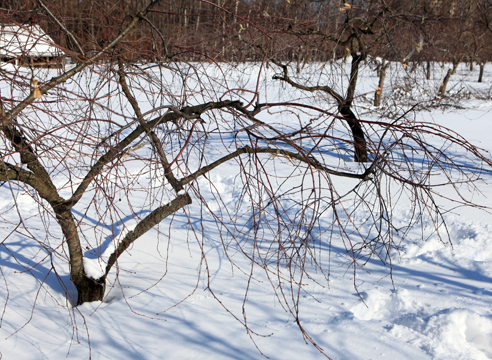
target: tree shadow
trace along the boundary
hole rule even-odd
[[[394,276],[398,274],[424,283],[436,283],[445,284],[451,287],[463,289],[472,292],[476,292],[479,288],[475,285],[469,283],[470,280],[483,284],[481,294],[488,296],[492,296],[492,291],[484,289],[492,284],[492,278],[474,271],[465,268],[448,260],[440,263],[430,259],[419,257],[427,263],[443,271],[430,272],[427,270],[419,270],[414,267],[399,265],[394,261],[391,265],[383,263],[381,260],[373,258],[366,258],[361,262],[365,264],[364,269],[370,274],[385,273],[380,275],[383,279],[391,271]],[[338,256],[347,255],[347,251],[343,247],[339,247],[332,244],[324,244],[325,251],[330,251]],[[445,274],[447,272],[450,274]]]
[[[72,296],[74,290],[72,284],[70,274],[66,273],[60,274],[50,258],[56,255],[47,253],[46,259],[37,262],[21,253],[19,250],[13,250],[12,247],[17,247],[23,250],[30,248],[35,248],[35,252],[38,252],[39,247],[35,245],[30,245],[20,241],[0,244],[0,267],[12,269],[14,272],[23,274],[27,273],[33,276],[41,286],[47,285],[53,292],[61,294],[65,296]]]
[[[79,211],[72,209],[73,213],[79,216],[83,219],[88,221],[96,226],[101,227],[110,231],[111,235],[106,236],[104,240],[97,248],[89,250],[84,253],[84,257],[90,259],[96,259],[100,257],[100,254],[103,254],[107,249],[115,238],[119,236],[121,232],[120,227],[129,221],[146,213],[150,213],[152,210],[142,210],[138,212],[128,215],[113,223],[108,225],[102,224],[100,220],[91,217]]]

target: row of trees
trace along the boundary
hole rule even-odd
[[[428,215],[439,229],[443,218],[435,186],[443,186],[430,180],[435,172],[445,175],[445,183],[456,189],[458,204],[475,206],[459,194],[461,187],[456,183],[472,185],[478,179],[474,170],[492,166],[487,155],[451,130],[432,124],[415,122],[406,111],[380,121],[360,119],[353,107],[361,64],[371,56],[403,62],[441,60],[458,62],[473,54],[484,61],[489,59],[490,5],[487,1],[438,2],[434,1],[263,1],[108,1],[1,1],[3,20],[40,24],[76,62],[74,66],[43,74],[32,69],[2,68],[0,80],[5,88],[0,101],[1,141],[0,181],[5,182],[1,190],[14,197],[14,205],[5,224],[11,233],[26,234],[47,254],[45,259],[64,259],[76,296],[74,305],[105,300],[107,280],[118,271],[118,259],[147,232],[188,208],[190,229],[200,232],[193,224],[193,216],[206,216],[216,223],[227,255],[231,248],[267,274],[279,302],[285,305],[302,329],[297,303],[311,263],[325,271],[315,256],[324,238],[316,233],[321,213],[332,211],[330,235],[341,239],[355,270],[371,256],[389,264],[391,248]],[[303,68],[299,63],[350,55],[349,78],[340,86],[335,75],[323,84],[306,81],[292,75]],[[214,194],[221,208],[214,210],[208,204],[199,180],[215,189],[210,173],[223,168],[236,170],[242,192],[234,209],[226,208],[219,192]],[[88,236],[84,217],[96,217],[95,234],[99,223],[122,221],[127,217],[135,217],[137,225],[115,240],[114,251],[104,259],[102,238]],[[34,218],[25,216],[17,204],[18,188],[36,200],[47,233],[43,235],[31,234],[26,224]],[[231,77],[231,63],[216,63],[214,72],[206,68],[210,60],[261,60],[254,89],[241,86],[251,80],[236,68]],[[391,213],[399,200],[409,201],[413,215],[407,227],[395,229]],[[281,102],[263,102],[259,88],[280,81],[288,90]],[[358,230],[352,209],[340,203],[352,195],[371,223],[366,233]],[[85,249],[99,254],[103,272],[96,277],[84,265]],[[238,221],[245,212],[252,218],[247,236],[239,232]],[[443,150],[450,147],[463,149],[470,158],[457,161]],[[284,188],[285,175],[280,169],[287,168],[298,183],[291,188]],[[146,217],[134,210],[139,190],[147,196],[139,208],[146,210]],[[425,137],[438,137],[443,148],[430,146]],[[346,193],[339,178],[353,182],[353,189]],[[260,85],[260,79],[272,67],[277,71]],[[269,121],[272,110],[288,121]],[[9,250],[13,260],[29,268],[15,252]],[[53,274],[64,272],[52,261]],[[319,102],[319,94],[327,95],[328,101]],[[55,223],[61,229],[57,236],[52,229]],[[253,270],[244,269],[254,283]],[[9,234],[1,244],[9,248]],[[380,74],[387,64],[380,62]],[[169,221],[168,241],[172,241]],[[299,120],[288,122],[290,115]]]
[[[415,0],[402,2],[395,0],[350,1],[330,0],[291,0],[275,1],[263,0],[241,1],[219,0],[210,1],[196,0],[181,0],[156,4],[146,16],[145,25],[133,31],[125,40],[125,46],[135,59],[165,60],[169,58],[222,61],[263,60],[265,55],[284,61],[323,61],[346,56],[356,49],[365,56],[379,56],[391,61],[414,62],[439,61],[456,62],[462,59],[480,63],[492,60],[492,13],[490,0]],[[63,18],[66,29],[76,36],[86,53],[97,52],[115,37],[128,15],[136,13],[144,4],[141,0],[77,1],[73,0],[15,1],[0,1],[0,9],[5,21],[40,24],[63,47],[78,52],[77,46],[51,15]],[[45,9],[50,7],[52,15]]]

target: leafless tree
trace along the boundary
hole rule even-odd
[[[433,174],[437,169],[444,177],[444,183],[457,190],[456,203],[477,206],[461,197],[459,184],[472,185],[479,178],[477,171],[492,164],[482,151],[454,132],[435,124],[415,121],[407,111],[389,122],[346,117],[355,94],[353,90],[343,98],[328,88],[305,87],[290,80],[289,67],[275,60],[281,71],[275,77],[291,85],[282,101],[263,103],[258,79],[253,90],[237,84],[244,80],[230,76],[232,64],[185,63],[167,53],[154,21],[158,14],[152,10],[163,4],[158,0],[130,9],[123,16],[118,12],[103,26],[108,35],[89,46],[92,28],[88,26],[83,37],[74,32],[55,6],[40,0],[36,13],[64,34],[75,64],[59,70],[7,67],[1,69],[1,151],[0,174],[2,196],[12,196],[14,205],[5,217],[5,225],[9,230],[0,245],[9,251],[9,235],[16,233],[26,237],[47,254],[45,262],[54,257],[65,260],[77,298],[71,299],[74,306],[93,301],[104,301],[109,273],[118,271],[118,261],[142,235],[164,223],[171,229],[176,214],[186,214],[191,231],[202,231],[191,223],[196,214],[216,221],[225,255],[234,263],[229,253],[232,248],[250,261],[251,269],[242,269],[254,282],[253,269],[262,269],[271,282],[273,293],[292,315],[307,339],[317,346],[301,326],[298,304],[304,281],[309,275],[309,264],[322,271],[327,271],[316,255],[328,239],[337,239],[345,248],[355,274],[373,256],[386,264],[391,263],[391,249],[398,247],[412,227],[422,223],[423,215],[428,214],[438,229],[444,219],[437,201],[442,180],[434,181]],[[86,218],[93,217],[100,223],[120,221],[130,215],[137,220],[136,226],[115,239],[114,250],[108,257],[102,256],[102,235],[88,236]],[[234,209],[226,205],[210,174],[223,168],[236,172],[240,190]],[[45,232],[41,234],[30,232],[29,222],[35,220],[25,215],[18,203],[21,192],[30,196],[37,204],[39,212],[35,217],[45,224]],[[326,91],[348,109],[331,111],[303,94]],[[404,198],[411,204],[410,221],[404,228],[395,228],[392,211]],[[84,263],[84,249],[98,253],[103,275],[91,277]],[[359,30],[349,34],[346,44],[352,44],[352,70],[361,62]],[[145,62],[150,50],[144,46],[141,53],[133,40],[147,33],[142,42],[160,39],[150,56],[155,62]],[[452,145],[465,149],[469,162],[457,161],[443,150]],[[210,207],[201,181],[207,183],[219,207]],[[354,126],[365,129],[363,152],[365,157],[361,158],[361,140],[354,135]],[[240,214],[248,213],[248,232],[243,232]],[[329,214],[329,221],[319,231],[321,214]],[[232,9],[220,3],[216,8],[228,16]],[[340,177],[351,183],[350,189],[340,188]],[[10,261],[26,264],[12,250]],[[356,220],[355,211],[364,211],[366,218]],[[429,141],[436,136],[443,145],[436,147]],[[53,273],[65,271],[51,263]],[[137,206],[137,194],[146,194]],[[276,113],[282,120],[273,119],[268,113]],[[256,66],[266,72],[266,62]],[[283,178],[287,170],[291,175],[288,182]],[[351,163],[346,158],[356,158],[359,162]],[[360,221],[368,226],[360,231]],[[358,75],[351,71],[351,82]],[[237,319],[248,327],[246,320]]]

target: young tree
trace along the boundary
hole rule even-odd
[[[321,88],[340,102],[338,112],[331,112],[290,88],[283,101],[267,103],[259,93],[259,79],[251,89],[238,84],[248,81],[230,74],[241,74],[240,69],[231,70],[231,64],[185,63],[169,48],[162,54],[164,38],[151,57],[159,62],[145,62],[149,54],[148,47],[139,48],[133,40],[145,35],[142,43],[160,38],[154,8],[162,4],[159,0],[135,4],[136,12],[103,13],[112,20],[103,26],[108,35],[96,44],[86,45],[93,28],[86,27],[86,38],[76,34],[56,7],[39,0],[38,17],[65,34],[75,65],[59,70],[4,67],[0,73],[3,90],[0,105],[2,154],[0,168],[1,191],[12,195],[15,204],[8,216],[18,215],[17,224],[6,223],[12,233],[29,234],[29,220],[17,204],[20,189],[37,202],[41,218],[46,226],[46,234],[30,236],[48,257],[68,254],[67,265],[77,296],[73,304],[105,300],[107,276],[118,269],[118,261],[143,234],[188,209],[216,221],[225,253],[232,263],[231,247],[250,261],[250,265],[265,272],[278,299],[294,317],[303,332],[297,307],[310,262],[323,271],[323,265],[317,263],[315,254],[325,232],[333,232],[342,240],[355,272],[372,256],[390,264],[391,249],[414,226],[422,221],[422,213],[428,212],[438,228],[442,220],[442,211],[435,199],[439,196],[432,175],[437,170],[446,176],[446,184],[456,189],[460,204],[475,205],[460,197],[458,182],[472,185],[477,178],[470,170],[470,163],[480,167],[492,165],[485,155],[458,134],[437,125],[409,119],[405,113],[391,121],[356,120],[350,114],[363,43],[359,35],[367,31],[356,27],[343,44],[352,44],[351,84],[344,98],[328,88]],[[217,169],[234,169],[241,186],[239,200],[234,208],[226,207],[218,190],[212,190],[220,207],[213,209],[203,194],[202,180],[214,189],[210,173]],[[115,239],[114,250],[104,257],[101,240],[88,235],[84,218],[96,217],[98,223],[135,216],[136,226]],[[406,196],[414,215],[406,227],[397,229],[392,221],[392,209]],[[364,211],[370,224],[368,233],[359,231],[353,212],[342,204],[351,196],[357,208]],[[83,249],[97,250],[103,269],[98,275],[88,269]],[[451,145],[464,148],[469,155],[469,162],[455,160],[442,150]],[[289,81],[288,67],[278,63],[283,73],[275,76],[300,90],[315,91]],[[316,235],[321,213],[332,213],[329,228]],[[240,213],[252,219],[247,236],[240,232]],[[344,159],[347,151],[366,163],[352,166]],[[443,148],[432,147],[426,137],[439,137]],[[54,220],[61,231],[62,238],[51,237]],[[359,136],[353,129],[362,123],[367,132]],[[187,211],[190,230],[199,232]],[[350,190],[340,184],[339,178],[350,180]],[[136,213],[136,206],[146,211],[146,217]],[[399,190],[398,200],[391,196],[394,188]],[[253,280],[253,270],[241,269]],[[9,248],[8,234],[1,245]],[[259,74],[266,70],[261,63]]]

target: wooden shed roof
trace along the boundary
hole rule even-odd
[[[5,57],[17,57],[21,56],[38,57],[54,57],[61,56],[62,52],[55,44],[51,37],[46,34],[39,25],[10,25],[0,25],[0,56]]]

